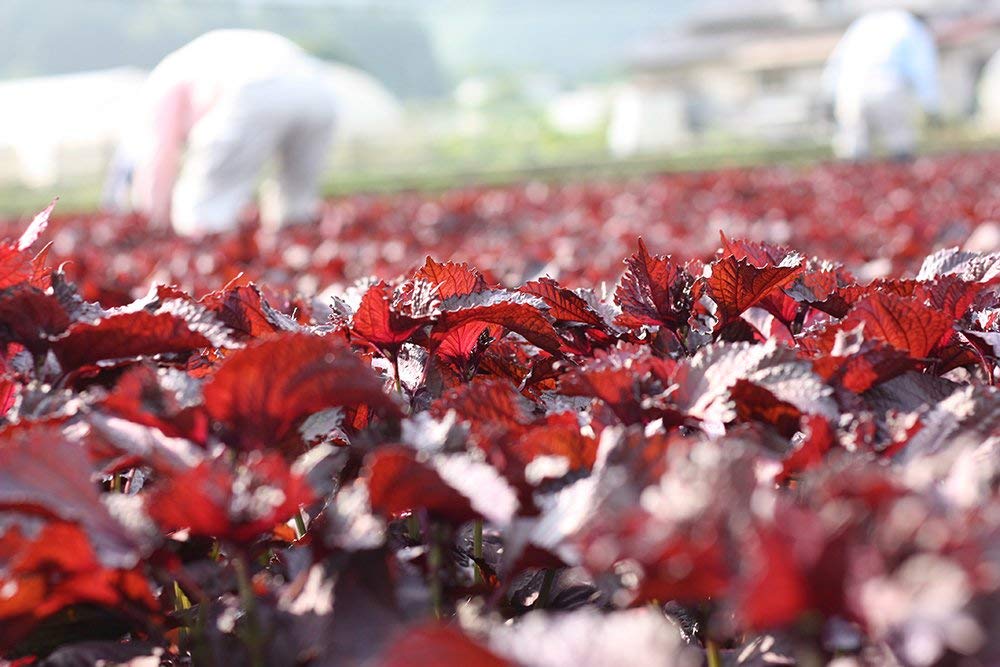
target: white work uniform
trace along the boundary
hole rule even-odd
[[[916,148],[917,134],[915,101],[928,113],[937,114],[940,108],[937,53],[932,35],[926,25],[911,14],[902,10],[889,10],[870,13],[858,19],[850,26],[830,57],[824,75],[825,92],[833,97],[838,130],[834,140],[834,150],[839,158],[860,159],[870,155],[873,142],[880,141],[887,152],[894,157],[911,156]]]
[[[134,162],[133,205],[159,223],[171,222],[178,233],[196,235],[233,229],[242,210],[251,202],[263,167],[271,158],[275,161],[276,198],[269,206],[261,205],[265,225],[277,226],[310,219],[316,213],[318,184],[330,152],[335,116],[335,98],[319,63],[282,36],[260,31],[224,30],[207,33],[168,56],[152,71],[144,87],[139,121],[126,140],[125,154]]]

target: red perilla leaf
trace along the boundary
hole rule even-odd
[[[668,389],[676,364],[671,360],[654,357],[648,347],[624,346],[607,351],[597,351],[592,359],[560,377],[560,390],[566,395],[598,398],[606,403],[625,424],[640,423],[649,411],[649,406],[644,404],[644,399]]]
[[[692,358],[679,365],[673,381],[679,386],[669,397],[679,411],[703,421],[703,427],[716,430],[736,417],[729,390],[741,379],[766,390],[778,400],[789,404],[804,414],[822,414],[832,419],[837,413],[837,407],[832,397],[833,391],[814,373],[810,363],[798,357],[793,350],[778,345],[772,340],[762,345],[717,343],[704,347]]]
[[[501,326],[484,322],[471,321],[452,329],[440,339],[435,350],[436,355],[445,361],[453,364],[461,371],[466,371],[475,358],[479,357],[497,338],[503,334],[503,330]]]
[[[718,330],[733,322],[746,310],[758,304],[774,291],[791,283],[803,270],[801,257],[796,255],[788,255],[781,264],[758,267],[748,260],[739,260],[732,256],[725,257],[711,264],[711,275],[705,281],[707,295],[718,305]]]
[[[0,246],[0,289],[6,289],[32,280],[35,273],[35,267],[30,254],[17,248],[18,247],[8,242]]]
[[[265,340],[231,354],[204,387],[204,405],[209,415],[224,426],[227,440],[240,449],[262,449],[280,445],[286,441],[303,419],[316,412],[338,406],[351,407],[365,405],[387,414],[398,414],[398,407],[383,390],[381,381],[370,367],[348,349],[334,341],[306,334],[283,334]]]
[[[742,421],[755,421],[773,425],[782,436],[791,437],[797,431],[802,414],[800,410],[790,403],[777,399],[773,393],[744,379],[739,379],[729,389],[729,394],[734,404],[737,418]]]
[[[666,599],[691,602],[724,595],[731,584],[732,574],[714,526],[706,526],[690,535],[674,530],[646,512],[637,509],[611,522],[606,521],[583,536],[584,563],[594,572],[612,571],[616,563],[633,562],[641,568],[639,585],[635,592],[635,603]]]
[[[796,563],[792,543],[782,533],[770,526],[765,525],[746,531],[741,550],[744,555],[743,587],[738,593],[738,613],[745,627],[760,630],[780,627],[795,620],[808,606],[809,600],[808,582]]]
[[[720,231],[724,254],[732,256],[739,260],[746,260],[752,263],[756,268],[763,269],[769,266],[780,266],[792,263],[800,256],[787,248],[765,243],[757,243],[744,240],[731,240]],[[759,306],[770,313],[789,329],[796,318],[800,307],[796,300],[781,290],[774,290],[759,302]],[[804,272],[798,276],[799,279],[808,274]]]
[[[414,452],[402,447],[385,447],[372,454],[367,462],[365,476],[368,486],[372,510],[391,518],[396,518],[410,511],[424,509],[433,515],[459,524],[482,516],[473,509],[469,499],[448,485],[434,468],[418,461]]]
[[[252,453],[232,467],[218,459],[200,463],[195,467],[158,482],[148,499],[147,509],[150,516],[166,533],[188,528],[195,535],[242,543],[247,543],[267,534],[278,524],[289,520],[301,506],[311,503],[316,497],[304,478],[291,472],[283,459],[275,453],[260,454]]]
[[[747,260],[754,266],[758,268],[764,268],[768,266],[778,266],[787,261],[791,262],[800,255],[788,248],[764,242],[756,242],[740,239],[729,239],[724,232],[720,231],[723,255],[731,256],[738,260]]]
[[[285,329],[279,322],[274,313],[262,296],[259,289],[251,283],[241,284],[230,283],[224,289],[204,295],[198,302],[216,315],[220,322],[229,328],[241,339],[259,338]]]
[[[436,304],[430,291],[416,303],[401,290],[395,290],[385,282],[378,282],[370,287],[363,297],[352,319],[352,328],[353,333],[380,349],[389,351],[396,350],[422,327],[431,324],[436,314]],[[418,283],[429,287],[428,283]]]
[[[133,366],[124,372],[100,405],[104,412],[138,424],[157,428],[169,437],[184,437],[203,444],[207,436],[207,417],[200,407],[189,405],[202,398],[200,383],[182,371],[158,370],[148,363]]]
[[[155,615],[156,604],[148,583],[138,571],[127,569],[114,569],[103,566],[83,531],[72,523],[50,522],[41,527],[36,534],[25,534],[17,523],[7,524],[0,532],[0,590],[5,591],[0,597],[0,651],[5,653],[40,623],[66,607],[77,605],[93,605],[114,609],[124,604],[133,605]]]
[[[972,282],[963,280],[959,277],[951,274],[939,278],[934,282],[922,284],[918,294],[922,297],[934,308],[958,320],[962,319],[974,305],[979,297],[985,294],[996,285],[1000,283],[1000,271],[994,278],[983,282]]]
[[[800,474],[821,464],[827,452],[837,444],[836,434],[827,419],[818,415],[804,416],[802,424],[805,436],[799,445],[784,460],[781,472],[777,478],[777,482],[784,482]]]
[[[799,339],[800,347],[814,355],[813,368],[822,378],[832,384],[838,384],[849,391],[860,394],[878,384],[916,367],[918,362],[910,357],[908,353],[897,349],[879,340],[864,338],[863,325],[851,330],[842,329],[839,324],[815,332]]]
[[[451,331],[470,322],[482,322],[499,325],[510,331],[518,334],[540,349],[556,354],[561,346],[561,342],[550,321],[542,314],[546,307],[542,300],[526,294],[504,290],[487,290],[467,295],[455,296],[444,300],[441,305],[441,314],[432,331],[432,347],[436,349],[446,338]]]
[[[39,354],[49,346],[49,339],[65,331],[70,324],[70,318],[56,297],[33,287],[23,285],[0,293],[0,344],[15,342],[19,343],[35,354]]]
[[[684,267],[678,265],[669,257],[650,255],[644,243],[640,237],[639,252],[625,260],[627,268],[615,292],[614,300],[622,309],[622,314],[616,322],[624,326],[635,327],[644,325],[659,326],[675,329],[685,324],[689,316],[692,303],[691,290],[693,279]]]
[[[957,275],[964,281],[979,282],[985,282],[1000,276],[1000,252],[980,253],[959,250],[958,248],[949,248],[934,253],[926,258],[921,266],[917,276],[917,280],[930,280],[945,275]]]
[[[571,421],[563,423],[556,421],[529,427],[510,449],[524,465],[543,457],[556,457],[562,459],[565,463],[567,471],[591,470],[595,462],[597,450],[597,439],[582,433],[574,415],[569,414]]]
[[[424,281],[435,287],[437,296],[441,299],[470,294],[488,289],[488,285],[481,274],[464,263],[445,262],[441,263],[435,261],[431,257],[427,257],[423,266],[415,272],[414,279]]]
[[[394,519],[410,511],[426,510],[431,516],[457,524],[476,519],[484,518],[501,525],[508,523],[518,506],[515,492],[493,468],[463,455],[436,456],[424,461],[419,460],[414,451],[400,446],[388,446],[375,451],[367,460],[364,475],[367,482],[372,510]]]
[[[526,283],[519,290],[523,292],[539,297],[544,300],[549,307],[549,314],[553,319],[564,322],[577,323],[600,329],[605,328],[605,323],[599,314],[594,311],[584,299],[571,290],[562,287],[555,281],[549,278],[542,278],[536,281]]]
[[[53,339],[51,345],[64,370],[71,370],[104,361],[162,354],[185,354],[213,345],[205,335],[192,329],[182,317],[167,312],[156,314],[141,310],[108,316],[96,322],[79,322],[74,324],[63,334]]]
[[[442,416],[449,410],[454,410],[460,418],[469,421],[473,429],[481,428],[511,430],[519,430],[531,422],[530,403],[519,394],[511,383],[506,380],[477,378],[467,384],[446,393],[431,408],[432,412]]]
[[[48,224],[52,212],[57,202],[58,198],[56,198],[42,211],[36,215],[20,237],[17,244],[17,249],[20,251],[28,250],[34,244],[44,231]]]
[[[58,423],[39,422],[19,424],[0,431],[0,510],[36,515],[78,524],[84,529],[99,560],[108,567],[133,567],[138,560],[142,544],[109,513],[98,491],[93,471],[81,444],[69,441]]]
[[[515,667],[513,663],[496,655],[471,639],[456,628],[444,625],[424,625],[408,629],[392,643],[375,664],[378,667],[438,667],[444,665],[461,665],[471,667]]]
[[[865,337],[883,341],[917,359],[925,358],[952,330],[953,319],[951,315],[932,308],[912,298],[906,298],[887,293],[875,292],[857,302],[840,325],[845,329],[852,329],[863,323]]]
[[[56,203],[55,199],[50,205],[35,217],[16,243],[8,240],[0,244],[0,289],[5,289],[26,282],[31,282],[41,278],[46,271],[43,265],[47,249],[43,249],[38,255],[39,261],[29,251],[47,225],[49,217]]]

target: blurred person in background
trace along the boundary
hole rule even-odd
[[[891,158],[903,160],[912,157],[916,149],[918,133],[918,104],[934,125],[939,121],[940,101],[937,51],[931,31],[923,18],[902,10],[885,10],[866,14],[852,23],[830,56],[824,74],[824,89],[832,103],[837,130],[833,143],[834,153],[841,159],[861,160],[871,156],[873,143],[880,143]]]
[[[163,59],[144,84],[134,124],[126,131],[106,184],[106,200],[129,199],[128,206],[149,216],[155,225],[172,224],[176,232],[192,236],[234,229],[244,208],[252,202],[260,174],[267,163],[274,160],[276,187],[271,188],[273,196],[261,202],[262,223],[271,228],[312,220],[317,213],[319,183],[331,149],[335,119],[336,97],[321,64],[289,40],[270,32],[246,30],[224,30],[208,32]]]
[[[980,129],[992,135],[1000,134],[1000,51],[997,51],[990,59],[984,67],[977,86],[976,107],[976,122]]]

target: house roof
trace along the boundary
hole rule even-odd
[[[774,69],[810,65],[823,61],[834,48],[853,16],[847,14],[828,16],[816,13],[811,16],[790,12],[788,3],[779,0],[761,0],[762,6],[755,9],[741,2],[713,3],[678,30],[654,35],[632,49],[630,63],[635,70],[664,72],[679,71],[706,64],[724,64],[743,70]],[[968,14],[935,17],[933,27],[939,45],[948,48],[971,44],[1000,46],[1000,0],[992,7],[985,7]],[[783,6],[784,14],[775,14]]]

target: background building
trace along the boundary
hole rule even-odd
[[[819,141],[831,132],[821,82],[825,62],[850,22],[863,12],[901,3],[842,0],[762,0],[752,3],[716,2],[708,5],[679,26],[647,37],[634,47],[630,61],[626,100],[615,107],[637,121],[630,123],[619,118],[612,118],[611,147],[632,146],[632,153],[660,151],[690,143],[712,135],[764,141]],[[902,3],[927,15],[939,46],[945,116],[953,120],[970,117],[976,110],[977,83],[988,60],[1000,46],[1000,11],[992,1],[946,1]]]

